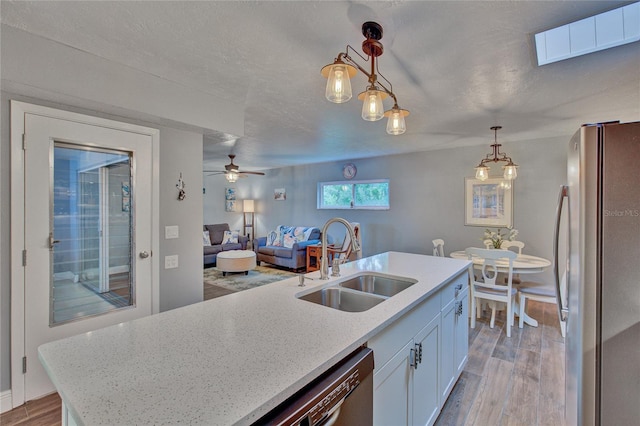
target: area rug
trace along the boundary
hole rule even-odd
[[[253,288],[290,278],[296,274],[292,272],[263,266],[258,266],[253,270],[249,271],[247,275],[243,273],[228,273],[224,277],[222,272],[214,268],[205,269],[203,278],[206,291],[207,285],[219,287],[236,292]]]

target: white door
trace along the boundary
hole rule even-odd
[[[152,246],[153,134],[120,129],[109,121],[99,124],[73,114],[67,118],[53,117],[46,114],[27,112],[23,114],[25,140],[22,152],[24,204],[23,217],[23,306],[12,306],[12,311],[23,310],[23,365],[15,365],[21,349],[12,338],[12,386],[15,404],[37,398],[55,390],[38,358],[37,348],[44,343],[148,315],[154,312]],[[13,324],[15,317],[12,313],[12,333],[19,324]]]

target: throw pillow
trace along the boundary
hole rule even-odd
[[[224,234],[222,244],[237,243],[238,243],[239,234],[239,230],[236,230],[232,231],[224,231]]]
[[[278,235],[276,231],[270,231],[267,236],[266,243],[267,246],[273,246],[276,240]]]
[[[203,242],[203,246],[211,246],[210,235],[208,229],[207,231],[203,231],[203,236],[202,234]]]

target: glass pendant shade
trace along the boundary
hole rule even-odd
[[[232,171],[225,174],[225,176],[228,182],[232,183],[236,182],[239,176],[238,173]]]
[[[367,121],[379,121],[384,115],[382,99],[387,95],[375,88],[370,88],[370,89],[359,94],[358,98],[363,101],[362,114],[362,118]]]
[[[409,111],[398,108],[397,105],[393,108],[385,112],[384,116],[388,118],[386,129],[387,133],[391,135],[399,135],[405,133],[406,129],[406,126],[404,117],[409,115]]]
[[[350,78],[356,75],[357,70],[354,66],[344,63],[341,59],[336,59],[336,61],[332,64],[327,65],[321,69],[321,74],[328,79],[325,92],[326,99],[334,103],[344,103],[351,99],[352,95],[352,91],[350,82]]]
[[[504,173],[503,175],[504,179],[508,180],[512,180],[516,179],[517,175],[517,167],[514,163],[510,163],[503,167],[504,169]]]
[[[475,178],[479,180],[483,181],[487,179],[489,174],[489,168],[481,165],[475,168],[476,172]]]
[[[346,64],[334,64],[330,68],[325,95],[330,102],[337,103],[341,103],[346,102],[352,98],[352,92],[349,75]]]

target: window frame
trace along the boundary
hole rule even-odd
[[[320,210],[390,210],[390,179],[372,179],[370,180],[358,180],[338,181],[318,182],[317,187],[317,209]],[[379,183],[383,183],[387,185],[387,191],[389,195],[388,205],[382,206],[377,206],[355,205],[355,190],[357,185],[366,184],[377,184]],[[347,207],[333,206],[325,206],[323,196],[324,192],[323,190],[325,186],[337,186],[339,185],[346,185],[351,187],[351,205]]]

